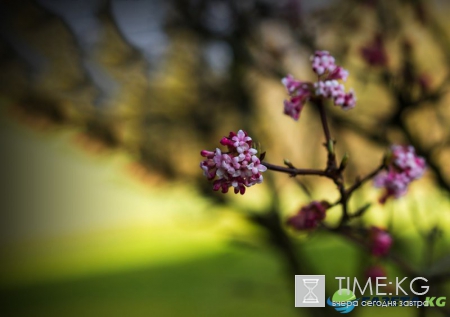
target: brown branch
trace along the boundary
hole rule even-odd
[[[373,178],[381,171],[386,167],[384,166],[386,165],[382,164],[380,166],[370,173],[363,178],[354,183],[351,187],[346,190],[347,197],[348,196],[349,196],[356,190],[360,187],[366,182],[372,179]]]
[[[306,169],[288,168],[276,165],[271,164],[266,162],[262,162],[262,164],[268,168],[270,170],[290,174],[291,176],[304,175],[311,175],[322,176],[330,178],[330,176],[326,171],[315,169]]]
[[[326,113],[323,102],[323,99],[319,98],[318,98],[313,101],[313,102],[317,107],[319,111],[320,116],[322,125],[322,129],[323,129],[326,141],[325,145],[328,153],[327,166],[327,170],[331,171],[335,170],[337,166],[336,161],[336,159],[334,151],[334,141],[332,140],[327,120]]]

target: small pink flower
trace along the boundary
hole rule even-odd
[[[338,66],[327,76],[327,80],[343,80],[344,82],[347,80],[349,73],[348,71],[343,68],[339,66]]]
[[[379,199],[380,203],[384,204],[387,200],[387,199],[391,197],[398,198],[406,194],[407,190],[410,180],[405,174],[396,172],[396,171],[392,169],[389,171],[382,171],[375,177],[374,182],[375,187],[384,188],[385,192],[383,196]]]
[[[345,94],[343,104],[342,102],[341,108],[344,110],[348,110],[354,108],[356,104],[356,97],[353,90],[351,88],[349,92]]]
[[[309,204],[301,208],[296,215],[290,217],[287,221],[287,225],[291,227],[296,230],[308,230],[316,228],[323,219],[325,219],[326,213],[326,209],[328,208],[329,204],[323,201],[322,202],[314,201]]]
[[[337,98],[341,96],[345,95],[345,89],[343,85],[341,84],[336,80],[329,80],[327,81],[319,81],[314,84],[314,86],[316,89],[315,94],[316,92],[316,96],[322,96],[326,98]]]
[[[285,114],[291,117],[295,120],[299,119],[301,111],[304,105],[309,98],[311,94],[310,89],[310,84],[295,80],[292,75],[288,75],[281,80],[286,89],[291,99],[284,101],[284,114]]]
[[[326,72],[331,73],[334,71],[336,67],[335,62],[335,58],[327,51],[316,51],[314,55],[312,56],[311,57],[311,62],[313,71],[319,76],[320,76],[326,73]]]
[[[285,114],[291,117],[295,120],[297,121],[304,106],[304,101],[299,97],[294,97],[289,100],[285,100],[284,103],[284,114]]]
[[[231,137],[231,140],[234,142],[233,145],[236,148],[237,152],[242,153],[250,148],[248,141],[250,141],[252,140],[246,133],[241,130],[239,130],[237,134],[237,135]]]
[[[406,174],[411,180],[411,181],[419,178],[423,175],[426,166],[425,161],[423,158],[416,155],[414,147],[410,146],[394,145],[391,147],[393,164],[400,172],[401,172]]]
[[[330,98],[333,99],[334,105],[339,106],[344,110],[348,110],[353,108],[356,103],[356,98],[352,89],[347,93],[345,93],[345,87],[336,80],[329,80],[327,81],[319,81],[314,84],[316,96],[322,96],[326,98]]]
[[[298,95],[298,90],[301,90],[304,84],[303,82],[295,80],[293,76],[290,74],[289,74],[285,77],[281,79],[282,83],[285,87],[287,91],[290,96],[294,96]]]
[[[383,256],[389,253],[390,248],[392,244],[392,239],[389,233],[386,231],[380,228],[374,226],[370,228],[370,233],[371,253],[375,256]]]
[[[205,177],[209,180],[213,180],[213,190],[220,190],[224,193],[228,193],[229,187],[234,187],[234,192],[244,194],[247,186],[248,188],[263,181],[263,177],[261,173],[266,171],[267,167],[262,164],[257,156],[257,150],[252,147],[252,140],[244,130],[240,130],[236,133],[230,132],[229,136],[221,139],[220,143],[228,148],[229,152],[224,153],[218,148],[215,152],[204,150],[200,152],[201,156],[207,158],[199,164],[202,169]]]

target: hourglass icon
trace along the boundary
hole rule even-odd
[[[317,287],[319,279],[303,279],[303,283],[305,287],[309,290],[303,300],[303,303],[313,304],[314,303],[319,303],[318,297],[314,294],[313,290],[316,286]]]

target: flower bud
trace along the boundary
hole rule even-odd
[[[346,168],[348,162],[349,156],[347,152],[346,152],[343,157],[339,166],[339,170],[342,171]]]
[[[371,249],[371,253],[375,256],[383,256],[389,253],[390,248],[392,244],[392,238],[388,232],[380,228],[374,226],[370,228],[369,238],[370,238]]]
[[[325,220],[326,212],[327,208],[331,205],[325,201],[320,202],[314,201],[309,204],[302,207],[298,213],[290,217],[287,221],[287,225],[298,231],[315,229],[324,218]]]

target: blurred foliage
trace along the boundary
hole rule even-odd
[[[352,73],[350,84],[355,87],[359,100],[357,109],[346,113],[332,108],[332,131],[339,134],[338,152],[349,151],[353,168],[348,172],[355,176],[379,160],[380,149],[390,143],[410,142],[427,158],[440,186],[449,190],[449,179],[445,159],[448,155],[448,108],[444,92],[447,82],[449,41],[445,26],[440,18],[445,10],[444,3],[429,4],[419,1],[334,1],[327,5],[290,0],[274,3],[266,1],[154,1],[146,7],[150,20],[159,17],[158,30],[139,22],[130,32],[121,22],[121,7],[129,7],[128,16],[138,15],[142,1],[94,1],[90,7],[76,7],[75,18],[61,13],[64,3],[43,1],[3,2],[1,57],[2,70],[0,90],[20,108],[33,115],[47,116],[53,122],[79,126],[90,136],[100,140],[110,147],[119,147],[128,151],[153,173],[159,173],[169,177],[198,177],[200,188],[206,185],[192,166],[199,160],[194,149],[209,148],[227,131],[242,128],[255,135],[271,161],[280,161],[286,156],[300,166],[315,162],[313,167],[323,166],[321,148],[313,145],[321,141],[314,118],[316,109],[306,109],[299,125],[291,124],[281,113],[283,94],[278,80],[287,73],[302,74],[301,78],[312,78],[306,62],[310,53],[317,48],[330,50]],[[387,50],[389,64],[386,69],[365,66],[359,52],[377,34],[381,34]],[[136,45],[135,36],[145,39],[147,31],[149,37],[159,31],[161,39],[146,46]],[[96,21],[96,29],[91,30],[81,22],[88,18]],[[421,91],[419,80],[427,83],[427,92]],[[164,52],[149,58],[150,53],[158,49]],[[183,160],[178,159],[176,152],[183,153]]]

